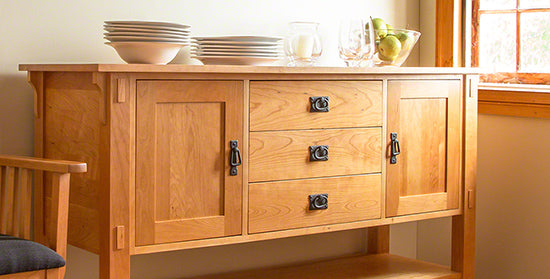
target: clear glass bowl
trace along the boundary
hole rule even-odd
[[[374,64],[377,66],[401,66],[406,60],[420,37],[421,33],[417,31],[404,29],[387,29],[385,34],[380,38],[380,32],[377,32],[378,39],[376,41],[376,51],[374,59]]]

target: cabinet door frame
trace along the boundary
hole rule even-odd
[[[137,100],[136,163],[136,179],[135,242],[138,246],[237,235],[242,234],[242,189],[243,183],[242,168],[237,176],[230,176],[229,158],[231,151],[230,140],[237,140],[243,144],[243,109],[244,85],[242,81],[172,80],[137,80],[136,89]],[[155,137],[156,121],[155,105],[159,103],[221,103],[223,114],[221,119],[223,131],[222,148],[223,159],[222,198],[223,210],[219,216],[209,216],[171,220],[156,220],[155,205],[156,201],[155,190],[157,181],[155,177],[156,140],[149,137]],[[146,201],[147,197],[152,197],[152,201]]]
[[[388,117],[386,138],[387,154],[386,162],[387,170],[387,195],[386,216],[390,217],[460,208],[461,182],[461,176],[463,125],[462,109],[463,105],[462,80],[457,78],[448,80],[389,80],[387,94]],[[446,99],[446,117],[445,182],[445,191],[440,192],[412,195],[402,195],[401,186],[405,181],[402,161],[398,154],[396,164],[390,164],[391,142],[390,134],[394,132],[398,133],[398,140],[401,133],[401,102],[405,99]],[[402,149],[402,153],[407,151]]]

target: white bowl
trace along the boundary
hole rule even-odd
[[[111,42],[105,44],[112,46],[123,60],[128,63],[149,64],[166,64],[172,60],[177,54],[184,44],[177,43],[155,42]]]

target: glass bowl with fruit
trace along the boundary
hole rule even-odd
[[[376,51],[374,59],[374,64],[377,66],[401,66],[407,59],[419,38],[421,33],[417,31],[405,29],[395,29],[390,25],[385,23],[380,19],[376,18],[372,20],[374,28],[376,40]]]

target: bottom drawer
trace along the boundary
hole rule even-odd
[[[249,188],[249,233],[256,233],[288,229],[348,222],[372,219],[381,217],[381,174],[371,174],[363,175],[329,178],[311,179],[257,183],[250,183]],[[319,194],[328,194],[326,209],[310,209],[310,196]],[[317,206],[323,208],[324,202],[322,197],[313,202],[317,202]]]

